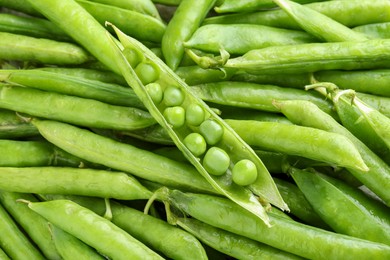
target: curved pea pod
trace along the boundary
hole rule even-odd
[[[191,66],[179,66],[174,72],[185,81],[189,86],[194,85],[212,82],[224,81],[228,81],[234,74],[235,70],[225,70],[203,69],[196,65]]]
[[[364,162],[355,145],[346,137],[340,134],[333,133],[314,128],[294,125],[290,125],[272,122],[262,122],[251,120],[225,120],[247,143],[253,147],[258,147],[262,149],[294,155],[300,156],[311,159],[329,163],[330,165],[334,165],[362,171],[368,171],[368,167]]]
[[[184,193],[177,190],[165,191],[161,198],[162,199],[200,221],[236,234],[241,235],[268,245],[308,259],[386,259],[390,257],[390,246],[384,244],[356,238],[350,236],[339,234],[310,226],[282,217],[269,213],[272,226],[268,227],[263,221],[226,198],[202,194]]]
[[[275,3],[289,15],[292,19],[298,23],[301,28],[310,34],[313,35],[319,39],[324,40],[328,42],[351,41],[364,41],[368,39],[366,35],[352,30],[346,26],[312,9],[300,4],[293,1],[285,0],[274,0]]]
[[[36,202],[29,202],[28,205],[31,209],[45,218],[54,225],[74,236],[106,256],[113,259],[163,259],[156,253],[137,240],[108,220],[98,215],[92,211],[69,200],[52,200],[54,201]]]
[[[131,130],[138,129],[153,125],[156,123],[152,116],[146,111],[136,108],[112,105],[91,99],[83,98],[51,92],[43,91],[36,89],[17,86],[0,86],[0,107],[13,110],[34,116],[58,120],[84,126],[110,129],[127,130]],[[19,101],[24,99],[24,103]]]
[[[267,222],[266,212],[249,188],[234,183],[231,176],[232,166],[244,159],[250,160],[256,175],[254,182],[256,186],[256,195],[260,196],[266,202],[271,203],[283,209],[287,209],[269,173],[262,162],[250,147],[214,112],[203,102],[189,91],[188,86],[170,69],[148,49],[135,40],[124,34],[114,27],[124,48],[122,53],[117,46],[118,54],[117,61],[123,71],[123,75],[159,124],[165,128],[176,145],[209,183],[219,192],[231,199]],[[134,60],[127,60],[123,53],[135,52],[137,56],[142,54],[141,61],[134,70],[129,62],[134,64]],[[156,75],[146,84],[145,71],[141,73],[140,68],[151,67]],[[163,98],[152,98],[150,93],[157,93],[149,88],[150,84],[157,85],[163,94]],[[185,139],[189,136],[192,141]],[[176,111],[183,111],[177,115]],[[150,83],[149,87],[144,85]]]
[[[91,259],[99,259],[101,260],[106,259],[101,255],[94,249],[84,243],[77,238],[70,234],[55,226],[50,223],[48,223],[51,234],[51,238],[56,247],[57,250],[61,256],[61,258],[65,260],[70,259],[68,260],[75,259],[84,259],[82,258]]]
[[[44,259],[44,257],[39,251],[19,228],[4,207],[0,203],[0,216],[2,221],[0,221],[0,226],[2,233],[0,237],[0,248],[12,259]]]
[[[16,112],[11,110],[5,109],[0,109],[0,138],[5,139],[12,139],[26,137],[30,137],[39,135],[39,131],[31,123],[24,120],[22,116],[18,116]]]
[[[362,157],[369,170],[367,171],[363,171],[348,169],[350,173],[360,181],[384,201],[385,205],[390,205],[390,195],[388,191],[390,188],[390,166],[386,163],[349,131],[331,117],[318,108],[317,106],[310,102],[296,100],[298,101],[284,101],[277,104],[283,114],[285,115],[293,122],[300,125],[312,127],[344,135],[352,141]]]
[[[61,259],[52,240],[51,239],[51,235],[47,226],[47,221],[39,215],[32,211],[24,204],[17,202],[18,199],[21,199],[33,201],[38,201],[32,194],[26,193],[22,193],[8,192],[0,189],[0,202],[9,213],[18,225],[20,225],[29,237],[33,242],[40,250],[45,257],[49,259]]]
[[[226,82],[219,82],[202,84],[190,87],[190,91],[196,96],[205,101],[220,104],[237,107],[241,107],[271,112],[279,112],[272,103],[276,100],[307,100],[312,102],[319,106],[326,112],[330,114],[334,114],[331,103],[318,93],[312,93],[298,89],[278,87],[279,86],[243,82],[230,81]]]
[[[2,32],[0,32],[0,59],[23,61],[29,61],[57,65],[77,65],[85,63],[92,60],[91,56],[82,48],[75,44],[71,43],[57,41],[48,39],[38,38],[17,34]]]
[[[188,41],[184,42],[184,46],[187,48],[198,49],[206,52],[219,53],[221,48],[222,48],[231,54],[242,55],[250,50],[263,48],[271,46],[297,44],[319,41],[312,36],[304,32],[271,27],[267,26],[251,24],[210,24],[199,27]]]
[[[375,38],[381,38],[383,39],[390,38],[390,22],[384,22],[382,23],[375,23],[363,25],[358,26],[353,28],[354,31],[366,34],[368,37]]]
[[[196,236],[201,241],[211,247],[225,254],[238,259],[302,259],[299,257],[294,255],[247,238],[212,226],[192,218],[177,218],[174,223]]]
[[[162,21],[145,14],[116,7],[111,5],[96,3],[89,1],[77,0],[77,3],[87,10],[93,17],[103,25],[108,21],[115,24],[122,30],[126,33],[142,41],[161,42],[162,39],[165,32],[166,26]],[[147,30],[141,29],[143,28],[147,28]]]
[[[134,178],[125,173],[91,169],[82,169],[62,167],[0,167],[0,188],[7,191],[20,192],[50,194],[50,193],[83,195],[88,196],[96,196],[106,198],[114,198],[127,200],[142,199],[146,199],[151,196],[151,192],[144,187]]]
[[[377,110],[384,115],[388,117],[390,117],[390,97],[379,96],[375,95],[358,92],[357,91],[356,95],[359,99],[373,108]]]
[[[291,174],[298,186],[312,206],[322,219],[337,232],[348,235],[384,244],[390,245],[390,211],[385,205],[368,197],[359,190],[351,187],[343,182],[313,171],[305,171],[290,167],[289,172]]]

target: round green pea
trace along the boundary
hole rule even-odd
[[[184,93],[178,88],[174,86],[168,86],[164,91],[164,95],[163,100],[166,106],[178,106],[182,104],[184,100]]]
[[[209,119],[207,120],[206,120],[202,123],[201,124],[199,128],[200,133],[203,135],[206,141],[209,145],[213,145],[219,142],[222,138],[224,131],[223,127],[217,122],[213,120]]]
[[[159,83],[154,82],[146,85],[145,87],[148,93],[155,104],[159,104],[162,101],[163,97],[163,92],[161,87]]]
[[[197,133],[191,133],[185,137],[183,141],[183,142],[188,149],[194,154],[192,155],[198,156],[202,155],[206,150],[207,149],[207,145],[205,140],[201,134]]]
[[[229,168],[230,162],[230,158],[228,154],[222,149],[218,147],[211,147],[206,153],[203,159],[203,165],[204,167],[210,174],[219,176],[225,174],[228,168]]]
[[[143,57],[142,56],[137,50],[129,48],[125,48],[122,52],[124,56],[125,56],[127,60],[130,64],[132,68],[134,68],[141,62]]]
[[[232,170],[232,178],[233,182],[241,186],[244,186],[249,185],[255,182],[257,178],[258,173],[257,172],[257,168],[255,164],[250,160],[246,159],[242,159],[244,160],[241,160],[235,164]]]
[[[194,126],[198,126],[204,121],[205,117],[205,112],[203,108],[200,105],[196,104],[191,104],[187,107],[186,112],[186,122],[190,125]]]
[[[144,62],[140,62],[135,69],[135,71],[140,80],[141,80],[142,84],[146,85],[155,81],[159,78],[159,70],[154,66],[150,63]]]
[[[183,107],[179,106],[174,106],[176,107],[168,107],[164,110],[163,114],[168,123],[172,125],[172,127],[177,128],[183,126],[185,122],[185,111]]]

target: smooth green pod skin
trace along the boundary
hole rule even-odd
[[[305,6],[295,2],[287,0],[274,0],[275,3],[288,14],[291,18],[297,22],[302,29],[312,35],[313,35],[319,39],[329,42],[356,41],[364,41],[369,39],[366,35],[352,30],[346,26],[334,20],[323,14]]]
[[[124,0],[93,0],[91,1],[96,2],[108,5],[116,6],[125,9],[130,10],[149,15],[155,18],[160,19],[161,19],[157,9],[156,7],[151,0],[130,0],[132,1]]]
[[[319,82],[331,82],[338,86],[339,88],[344,89],[353,89],[356,91],[364,93],[388,97],[390,97],[390,90],[388,87],[390,75],[390,70],[382,69],[378,69],[376,70],[350,71],[337,70],[321,71],[314,73],[314,78]],[[310,83],[306,83],[307,86]]]
[[[289,125],[271,122],[262,122],[251,120],[225,120],[246,142],[252,146],[258,147],[261,149],[289,154],[329,163],[330,165],[334,165],[362,171],[367,171],[368,169],[358,151],[350,140],[343,135],[329,132],[315,128],[293,125]]]
[[[85,98],[94,99],[106,103],[119,106],[126,106],[144,109],[142,102],[140,101],[131,88],[127,88],[113,83],[105,83],[98,80],[86,79],[74,76],[60,74],[53,72],[39,70],[33,69],[35,70],[0,70],[0,80],[13,84],[34,88],[50,92],[53,92]]]
[[[357,92],[356,95],[359,99],[373,108],[377,110],[384,115],[388,117],[390,117],[390,97],[377,96],[375,95]]]
[[[299,257],[288,253],[247,238],[212,226],[192,218],[177,218],[175,223],[195,236],[201,241],[214,249],[237,259],[285,259],[302,259]]]
[[[323,96],[318,93],[313,93],[302,90],[280,87],[272,85],[265,85],[252,83],[227,81],[229,82],[220,82],[210,83],[193,86],[190,89],[195,95],[205,101],[224,105],[254,109],[271,112],[278,112],[278,111],[273,104],[274,100],[307,100],[316,104],[329,114],[335,114],[332,111],[332,106],[331,102],[327,101]]]
[[[150,126],[156,123],[149,113],[140,109],[122,106],[116,106],[107,104],[99,101],[56,93],[43,91],[35,89],[16,86],[0,86],[0,107],[13,110],[35,116],[67,122],[82,126],[102,128],[122,130],[131,130],[138,129]],[[24,103],[19,101],[24,99]]]
[[[67,166],[71,167],[92,166],[91,164],[64,151],[54,146],[48,142],[42,141],[28,141],[16,140],[0,139],[0,151],[6,151],[0,158],[0,167],[22,167],[45,166]]]
[[[62,42],[48,39],[38,38],[23,35],[4,32],[0,32],[0,58],[6,60],[29,61],[57,65],[79,65],[87,62],[91,60],[90,55],[82,48],[72,43]]]
[[[63,167],[0,167],[0,189],[15,192],[40,193],[45,194],[55,193],[62,194],[71,194],[89,196],[95,196],[105,198],[113,198],[126,200],[147,199],[153,194],[144,187],[134,178],[125,173],[91,169],[83,169]]]
[[[243,0],[239,1],[233,0],[224,0],[221,4],[215,7],[214,10],[218,13],[242,12],[251,12],[255,10],[262,10],[277,7],[273,0],[260,0],[256,1],[250,0]],[[305,4],[313,2],[319,2],[321,1],[309,0],[295,0],[293,1],[301,4]]]
[[[277,104],[282,113],[288,117],[293,122],[300,125],[317,128],[331,132],[338,133],[343,135],[350,139],[358,150],[369,170],[367,172],[349,169],[349,172],[382,199],[386,205],[390,205],[390,195],[388,191],[390,188],[390,167],[380,158],[350,132],[327,114],[322,112],[316,105],[306,101],[284,101]]]
[[[75,1],[69,0],[27,0],[28,3],[59,27],[77,42],[85,48],[95,57],[114,72],[120,74],[120,70],[113,61],[112,58],[115,54],[112,49],[110,40],[105,37],[107,31],[94,17]]]
[[[195,85],[212,82],[224,81],[228,81],[232,77],[235,70],[227,69],[223,71],[221,70],[207,69],[203,69],[196,65],[197,66],[179,66],[174,72],[181,78],[190,86]]]
[[[61,256],[61,259],[67,260],[76,259],[102,259],[100,260],[106,259],[100,255],[93,249],[75,237],[59,228],[49,223],[49,226],[53,243],[55,244],[56,248]]]
[[[390,149],[390,137],[389,133],[390,127],[390,118],[389,118],[381,113],[377,110],[371,107],[360,101],[360,100],[355,98],[354,100],[354,104],[359,110],[365,118],[367,122],[368,122],[372,129],[381,139],[387,146],[388,149]]]
[[[352,28],[354,31],[366,34],[368,37],[375,38],[381,38],[383,39],[390,38],[390,22],[385,22],[381,23],[377,23],[362,25]]]
[[[137,41],[116,29],[119,39],[125,48],[132,48],[143,54],[145,59],[149,62],[154,62],[161,72],[158,82],[162,82],[161,86],[175,86],[181,89],[185,95],[185,99],[181,107],[186,108],[190,105],[197,104],[204,109],[206,118],[209,118],[221,125],[224,130],[222,139],[218,144],[219,148],[229,152],[229,156],[233,163],[242,159],[250,159],[257,165],[258,173],[256,194],[264,198],[264,200],[286,210],[286,205],[281,199],[269,173],[263,164],[251,148],[212,110],[204,103],[190,92],[187,85],[163,62],[148,49]],[[185,146],[182,141],[189,133],[195,131],[187,125],[177,129],[172,129],[165,119],[162,114],[164,107],[157,107],[152,101],[150,97],[134,71],[118,48],[118,55],[117,60],[123,70],[123,75],[128,81],[158,123],[165,128],[178,148],[183,152],[189,161],[193,164],[203,177],[220,193],[228,197],[266,221],[267,218],[263,207],[257,201],[253,199],[254,194],[250,190],[234,184],[229,181],[223,180],[225,176],[217,177],[212,177],[203,166],[196,156],[193,155]]]
[[[3,260],[10,260],[10,259],[3,250],[4,249],[0,248],[0,259]]]
[[[175,187],[186,190],[187,189],[201,192],[214,193],[216,192],[207,181],[196,172],[196,170],[186,164],[177,162],[145,150],[104,137],[83,129],[59,122],[51,121],[39,121],[35,120],[34,123],[45,138],[50,142],[70,153],[91,162],[97,163],[122,171],[127,172],[144,179],[157,182],[170,187]]]
[[[33,37],[40,38],[46,38],[61,41],[72,41],[70,37],[52,23],[44,19],[35,17],[25,17],[13,14],[1,13],[0,16],[0,31],[5,32],[16,34],[20,34]]]
[[[222,48],[231,54],[242,55],[253,49],[258,49],[272,46],[281,45],[300,44],[304,43],[317,42],[318,40],[312,36],[302,31],[296,31],[260,25],[250,24],[210,24],[199,27],[188,41],[184,43],[184,47],[215,53],[219,53],[220,49]]]
[[[38,136],[40,132],[30,122],[26,122],[22,117],[18,116],[16,112],[11,110],[3,109],[0,108],[0,138],[5,139],[14,139],[27,137]]]
[[[148,15],[147,15],[134,11],[127,10],[110,5],[91,2],[91,1],[78,0],[76,2],[88,11],[100,24],[104,25],[106,21],[113,23],[126,33],[140,40],[146,41],[157,42],[157,43],[161,42],[163,36],[166,28],[166,25],[161,21]],[[147,30],[143,30],[142,28],[148,28]]]
[[[223,67],[241,69],[249,73],[256,74],[266,73],[270,74],[289,73],[287,74],[313,72],[324,70],[335,70],[339,69],[350,70],[365,69],[388,68],[388,64],[390,59],[390,39],[373,39],[361,42],[336,42],[314,43],[280,46],[276,46],[250,51],[240,57],[229,59]]]
[[[41,15],[38,11],[34,9],[34,7],[24,0],[13,0],[15,1],[0,0],[0,6],[8,8],[19,11],[23,13],[29,14],[33,16],[41,16]]]
[[[183,0],[180,4],[168,24],[161,42],[162,51],[166,63],[171,69],[176,70],[180,63],[184,54],[184,48],[183,43],[189,39],[199,26],[207,14],[215,4],[216,0]]]
[[[54,201],[36,202],[31,202],[27,204],[31,209],[44,217],[50,222],[67,232],[71,234],[90,246],[112,259],[127,259],[131,258],[136,259],[163,259],[159,255],[148,248],[143,244],[137,240],[108,220],[98,215],[92,211],[69,200],[52,200]]]
[[[3,206],[9,213],[16,222],[18,223],[37,246],[45,257],[49,259],[61,259],[51,238],[51,235],[47,226],[47,220],[43,218],[39,215],[32,211],[24,204],[16,201],[19,199],[22,199],[32,201],[38,201],[32,194],[26,193],[22,193],[8,192],[0,189],[0,201]]]
[[[332,230],[320,217],[314,210],[311,205],[305,197],[301,190],[294,184],[279,178],[273,178],[276,184],[284,199],[289,206],[290,210],[290,213],[309,225],[327,230]]]
[[[2,234],[0,237],[0,246],[8,256],[12,259],[45,259],[43,255],[40,252],[30,241],[25,235],[18,227],[14,221],[1,204],[0,205],[0,217],[2,221],[0,221],[0,229],[2,230]]]
[[[305,5],[331,18],[348,27],[354,27],[360,25],[390,21],[390,3],[385,0],[344,0],[342,1],[326,1],[311,3]],[[230,23],[248,23],[259,24],[290,29],[300,29],[300,26],[292,19],[288,15],[284,10],[278,9],[280,10],[275,10],[255,12],[248,12],[236,14],[224,15],[214,17],[206,18],[203,24],[217,23],[221,24]],[[352,14],[359,14],[359,16],[351,15]]]
[[[58,67],[44,67],[40,68],[36,68],[35,70],[39,70],[57,73],[60,75],[66,75],[75,77],[83,79],[96,80],[107,83],[111,83],[126,86],[126,81],[119,75],[107,70],[105,71],[89,68],[78,68]]]
[[[125,136],[129,136],[145,141],[158,144],[167,145],[174,145],[174,143],[165,129],[158,124],[149,127],[137,130],[129,131],[125,131],[119,132],[120,135]]]
[[[185,193],[175,190],[163,196],[169,203],[202,222],[257,241],[308,259],[385,259],[390,257],[390,247],[386,245],[356,238],[331,232],[300,223],[292,220],[269,213],[272,226],[268,227],[262,221],[232,202],[224,198],[209,195]]]
[[[310,172],[301,170],[294,168],[290,168],[289,172],[306,198],[321,218],[338,233],[344,234],[384,244],[390,245],[390,220],[389,209],[383,204],[368,197],[359,190],[351,187],[343,182],[324,175],[317,172]]]

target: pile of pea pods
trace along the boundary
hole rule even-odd
[[[226,259],[390,259],[390,0],[344,0],[330,1],[296,0],[0,0],[0,259]]]

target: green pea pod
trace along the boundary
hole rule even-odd
[[[63,121],[79,125],[90,127],[124,130],[131,130],[138,129],[153,125],[156,123],[150,114],[140,109],[129,107],[111,105],[91,99],[83,98],[29,88],[17,86],[0,86],[0,107],[13,110],[35,116]],[[24,99],[24,103],[19,101]]]
[[[22,116],[18,116],[16,112],[11,110],[4,109],[0,109],[0,138],[5,139],[11,139],[27,137],[38,136],[40,132],[31,123],[24,120]]]
[[[255,10],[262,10],[277,7],[273,0],[259,0],[255,1],[251,0],[243,0],[239,1],[233,0],[224,0],[221,4],[215,7],[214,10],[218,13],[244,12],[251,12]],[[304,4],[314,2],[320,2],[317,0],[295,0],[293,1],[299,3]]]
[[[195,95],[205,101],[220,104],[237,107],[241,107],[271,112],[278,112],[273,103],[276,100],[308,100],[316,104],[329,114],[334,114],[331,103],[318,93],[311,93],[303,90],[279,87],[274,85],[267,85],[243,82],[227,81],[229,82],[221,82],[209,83],[193,86],[190,89]]]
[[[267,150],[305,157],[311,159],[325,162],[334,165],[362,171],[367,171],[368,169],[358,151],[350,140],[343,135],[337,134],[314,128],[270,122],[263,122],[251,120],[225,120],[249,145]]]
[[[271,46],[297,44],[319,41],[312,36],[304,32],[271,27],[267,26],[251,24],[211,24],[199,27],[188,41],[184,42],[185,48],[198,49],[206,52],[219,53],[221,48],[222,48],[231,54],[242,55],[250,50],[263,48]]]
[[[110,5],[98,3],[91,1],[77,0],[76,2],[84,8],[98,21],[103,25],[108,21],[115,24],[124,31],[128,34],[142,41],[161,42],[163,36],[165,32],[166,26],[162,21],[147,15],[141,13],[120,8]],[[141,28],[149,28],[146,30]]]
[[[375,38],[381,38],[383,39],[390,38],[390,22],[384,22],[382,23],[377,23],[362,25],[358,26],[353,28],[354,31],[366,34],[368,37]]]
[[[48,39],[38,38],[17,34],[8,33],[4,32],[0,32],[0,58],[8,60],[28,61],[58,65],[77,65],[85,63],[91,60],[91,56],[82,48],[72,43],[62,42]]]
[[[320,1],[307,4],[306,6],[323,14],[348,27],[352,27],[360,25],[383,22],[390,22],[390,17],[389,13],[390,3],[386,0],[345,0],[341,1]],[[254,12],[252,8],[250,12],[246,12],[235,14],[222,15],[206,18],[203,24],[218,23],[231,23],[235,24],[246,23],[259,24],[290,29],[300,29],[300,27],[283,9],[278,9]],[[359,14],[359,16],[351,15],[352,14]],[[257,3],[260,1],[251,1]],[[241,1],[234,1],[240,3]]]
[[[50,92],[54,92],[63,94],[76,96],[84,98],[93,99],[106,103],[119,106],[126,106],[144,109],[144,107],[132,89],[110,83],[104,83],[97,80],[88,79],[67,75],[63,75],[58,73],[39,70],[0,70],[0,80],[12,84],[39,89]]]
[[[317,106],[310,102],[296,100],[298,101],[287,101],[279,102],[276,104],[284,115],[285,115],[293,122],[299,125],[312,127],[344,135],[352,141],[362,157],[369,170],[365,172],[356,170],[349,169],[350,173],[356,177],[360,181],[384,201],[386,205],[390,205],[390,195],[388,191],[390,188],[390,166],[373,152],[349,131],[327,114],[321,111]]]
[[[51,238],[55,245],[58,251],[61,256],[61,259],[67,260],[76,259],[83,259],[83,258],[96,260],[98,259],[102,260],[105,259],[103,256],[98,254],[95,250],[78,239],[70,234],[55,226],[49,223],[48,223],[51,234]]]
[[[354,98],[353,103],[354,101],[354,105],[358,108],[372,128],[375,132],[386,144],[388,148],[389,150],[390,148],[390,137],[389,133],[390,129],[390,118],[387,117],[381,113],[377,110],[372,108],[359,100],[358,98]]]
[[[388,117],[390,117],[390,97],[386,97],[369,94],[357,92],[356,96],[364,102],[384,115]]]
[[[22,193],[8,192],[0,189],[0,202],[9,213],[12,217],[23,229],[37,246],[47,259],[61,259],[51,238],[49,230],[47,227],[47,221],[39,215],[32,211],[24,204],[17,202],[18,199],[22,199],[32,201],[38,201],[32,194],[26,193]]]
[[[41,18],[31,17],[25,17],[18,15],[4,13],[0,13],[0,31],[5,32],[16,34],[20,34],[33,37],[40,38],[46,38],[61,41],[72,41],[70,37],[65,34],[65,33],[52,23],[46,20]]]
[[[70,194],[90,196],[96,196],[104,198],[114,198],[127,200],[146,199],[151,196],[151,192],[144,187],[134,178],[125,173],[100,170],[59,167],[0,167],[0,189],[15,192],[40,193],[49,193]]]
[[[324,221],[332,227],[336,232],[380,243],[390,245],[390,220],[389,209],[381,203],[365,196],[360,190],[351,187],[340,181],[316,172],[312,172],[301,170],[294,168],[290,168],[289,172],[292,176],[300,189],[303,193],[314,209]],[[359,223],[358,227],[355,223]]]
[[[0,259],[3,260],[10,260],[10,259],[3,250],[4,249],[0,248]]]
[[[11,259],[38,259],[43,260],[44,256],[40,252],[31,242],[17,225],[1,204],[0,205],[0,216],[2,221],[0,221],[0,227],[2,231],[2,235],[0,237],[0,246]]]
[[[185,190],[189,190],[201,192],[214,193],[216,192],[206,180],[198,174],[196,170],[186,164],[177,162],[151,152],[144,149],[140,149],[128,144],[117,141],[68,124],[54,121],[35,120],[33,121],[42,135],[50,142],[73,155],[77,156],[91,162],[98,163],[117,170],[127,172],[144,179],[160,183],[169,187],[174,187]]]
[[[368,39],[366,35],[352,30],[346,26],[312,9],[298,3],[292,1],[286,0],[274,0],[275,3],[287,13],[292,18],[297,22],[302,29],[320,39],[329,42],[352,41],[364,41]]]
[[[308,259],[386,259],[390,257],[390,247],[387,245],[339,234],[310,226],[282,217],[269,213],[272,226],[270,227],[258,218],[231,201],[225,198],[208,195],[185,193],[177,190],[169,191],[166,190],[160,193],[162,199],[200,221],[236,234],[241,235],[276,248],[289,252]]]
[[[29,202],[28,205],[31,209],[41,215],[54,225],[69,233],[95,249],[104,255],[113,259],[163,259],[163,258],[153,251],[108,220],[98,215],[92,211],[69,200],[52,200],[54,201],[36,202]]]
[[[251,148],[217,115],[204,103],[190,92],[187,85],[171,70],[149,50],[137,41],[124,34],[114,27],[123,46],[125,51],[132,51],[138,54],[142,53],[144,61],[140,62],[134,70],[125,57],[118,47],[118,63],[123,71],[123,75],[156,120],[166,129],[178,148],[183,152],[188,159],[216,190],[236,202],[267,222],[267,218],[264,209],[259,202],[255,201],[251,190],[236,184],[231,180],[230,174],[223,174],[229,170],[230,160],[235,164],[244,159],[250,159],[254,165],[258,176],[255,180],[256,192],[264,201],[271,203],[285,210],[286,206],[281,198],[271,177],[264,165]],[[209,145],[209,149],[202,158],[195,156],[191,150],[183,143],[185,138],[192,133],[200,135],[199,131],[204,136],[205,140]],[[138,69],[149,65],[157,76],[147,83],[156,84],[162,89],[164,100],[155,102],[150,95],[144,84],[146,79]],[[169,115],[173,109],[181,111],[178,116],[173,117]],[[213,159],[220,160],[214,164]],[[180,118],[182,121],[177,122]]]
[[[183,43],[189,39],[199,26],[207,14],[215,4],[216,0],[182,0],[180,3],[172,18],[169,22],[161,42],[162,46],[162,51],[166,62],[169,67],[174,70],[178,67],[184,54],[184,48]]]
[[[235,71],[234,69],[232,70],[225,70],[203,69],[198,66],[194,65],[192,66],[182,66],[178,67],[175,71],[176,74],[181,78],[189,85],[194,85],[212,82],[224,81],[228,81],[233,75]]]
[[[201,241],[211,247],[225,254],[238,259],[278,259],[302,259],[299,257],[294,255],[247,238],[212,226],[192,218],[177,218],[175,223],[195,236]]]

